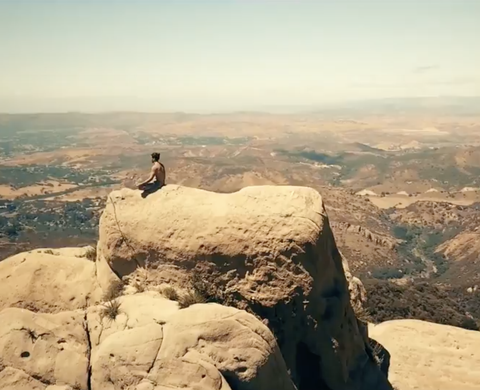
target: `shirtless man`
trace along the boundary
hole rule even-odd
[[[166,175],[165,172],[165,168],[163,164],[159,162],[160,157],[160,153],[155,152],[151,154],[151,160],[153,164],[149,178],[143,182],[138,185],[138,189],[144,191],[154,191],[161,188],[165,185],[165,179]],[[152,182],[153,178],[156,180]]]

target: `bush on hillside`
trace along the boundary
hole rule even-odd
[[[374,323],[397,319],[415,319],[459,327],[471,330],[479,330],[480,320],[480,307],[475,307],[473,299],[468,307],[463,296],[459,295],[458,291],[424,282],[414,282],[401,286],[389,281],[369,279],[363,282],[367,291],[368,301],[365,307]],[[467,313],[473,316],[472,319]],[[480,302],[475,305],[480,306]]]

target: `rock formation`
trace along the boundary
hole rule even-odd
[[[389,377],[393,385],[399,390],[421,389],[426,390],[450,390],[454,389],[475,390],[480,388],[480,373],[478,369],[480,362],[478,351],[480,347],[480,333],[476,331],[470,331],[454,327],[415,320],[396,320],[369,326],[371,336],[383,344],[391,354]]]
[[[369,241],[377,245],[379,245],[391,250],[395,249],[398,244],[399,240],[394,239],[390,237],[375,233],[368,229],[364,227],[346,222],[340,222],[336,223],[332,223],[332,227],[334,227],[338,230],[358,234],[364,237]]]
[[[87,258],[86,249],[39,250],[16,255],[0,263],[0,388],[12,390],[34,389],[45,390],[161,390],[178,388],[214,390],[329,390],[381,390],[392,388],[371,355],[366,328],[356,319],[351,303],[361,306],[365,296],[361,283],[350,274],[345,260],[337,250],[320,195],[312,189],[301,187],[250,187],[233,194],[218,194],[177,186],[168,186],[144,199],[139,192],[126,189],[111,193],[102,216],[96,262]],[[174,301],[198,292],[198,283],[203,286],[201,299],[218,303],[180,304]],[[120,278],[125,285],[122,294],[111,295]]]
[[[361,388],[371,381],[380,388],[380,382],[386,382],[366,353],[366,343],[352,309],[341,256],[336,247],[320,195],[312,189],[303,187],[248,187],[232,194],[217,194],[201,190],[177,186],[168,186],[144,199],[137,192],[125,189],[111,193],[100,222],[99,261],[106,262],[119,277],[131,277],[139,270],[147,269],[148,276],[142,283],[154,285],[168,283],[178,287],[185,286],[192,271],[196,270],[201,277],[217,289],[216,294],[224,302],[249,311],[266,320],[277,338],[284,358],[295,382],[301,388],[327,386],[332,389]],[[318,378],[304,372],[304,360],[314,361],[313,365],[318,367]]]

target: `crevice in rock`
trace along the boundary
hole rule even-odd
[[[324,381],[320,372],[320,357],[312,353],[309,349],[307,345],[303,343],[299,343],[297,346],[296,357],[296,378],[293,379],[297,384],[299,390],[331,390]]]
[[[84,329],[86,334],[87,344],[87,358],[88,362],[87,379],[87,389],[90,390],[92,389],[91,385],[92,367],[91,362],[92,352],[92,348],[90,332],[89,330],[87,316],[87,310],[85,310],[84,315]]]
[[[160,341],[159,346],[151,365],[147,370],[147,376],[148,376],[150,372],[154,367],[159,355],[161,347],[163,343],[163,334],[162,337]],[[163,332],[163,327],[162,329],[162,334]]]
[[[50,386],[54,384],[49,380],[41,377],[40,375],[32,374],[31,377],[41,383],[47,386]]]
[[[115,203],[111,197],[112,196],[107,196],[110,201],[113,207],[114,217],[116,224],[122,240],[131,251],[132,249],[132,253],[135,253],[136,251],[134,246],[130,244],[129,243],[127,238],[121,229],[117,214],[116,206]],[[133,258],[137,266],[137,268],[141,268],[142,266],[136,257],[137,256],[133,256]]]
[[[103,334],[104,328],[103,324],[103,320],[101,320],[100,325],[100,331],[98,336],[96,346],[100,345],[102,336]]]

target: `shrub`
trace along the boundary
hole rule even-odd
[[[479,330],[478,323],[480,312],[478,297],[470,297],[457,289],[436,285],[425,282],[416,281],[403,285],[398,285],[390,281],[378,280],[365,280],[364,285],[367,291],[368,299],[366,308],[371,316],[374,323],[397,319],[415,319],[459,327],[472,330]],[[467,316],[466,312],[472,313],[473,319]]]
[[[106,318],[110,320],[114,321],[120,312],[120,308],[121,304],[118,299],[114,299],[107,302],[102,309],[100,313],[100,317],[103,318],[101,319]]]
[[[192,290],[194,291],[190,291],[186,294],[181,295],[178,300],[179,306],[181,309],[186,308],[194,304],[201,303],[205,303],[206,301],[205,297],[201,295],[198,291]]]
[[[85,257],[89,260],[94,261],[96,260],[97,254],[96,246],[92,246],[87,249],[85,253]]]
[[[460,326],[461,328],[469,330],[479,330],[479,326],[475,320],[469,317],[464,317],[460,324]]]
[[[173,287],[169,286],[167,286],[162,290],[162,294],[168,299],[173,301],[177,301],[179,300],[179,296],[177,292]]]
[[[223,292],[221,291],[216,283],[209,283],[197,270],[193,270],[191,278],[191,282],[192,290],[197,294],[203,298],[205,302],[214,302],[224,304],[224,299]]]
[[[359,307],[355,308],[355,314],[358,320],[359,320],[364,323],[366,323],[373,322],[373,321],[372,317],[367,308],[363,307],[364,306],[359,305]]]

